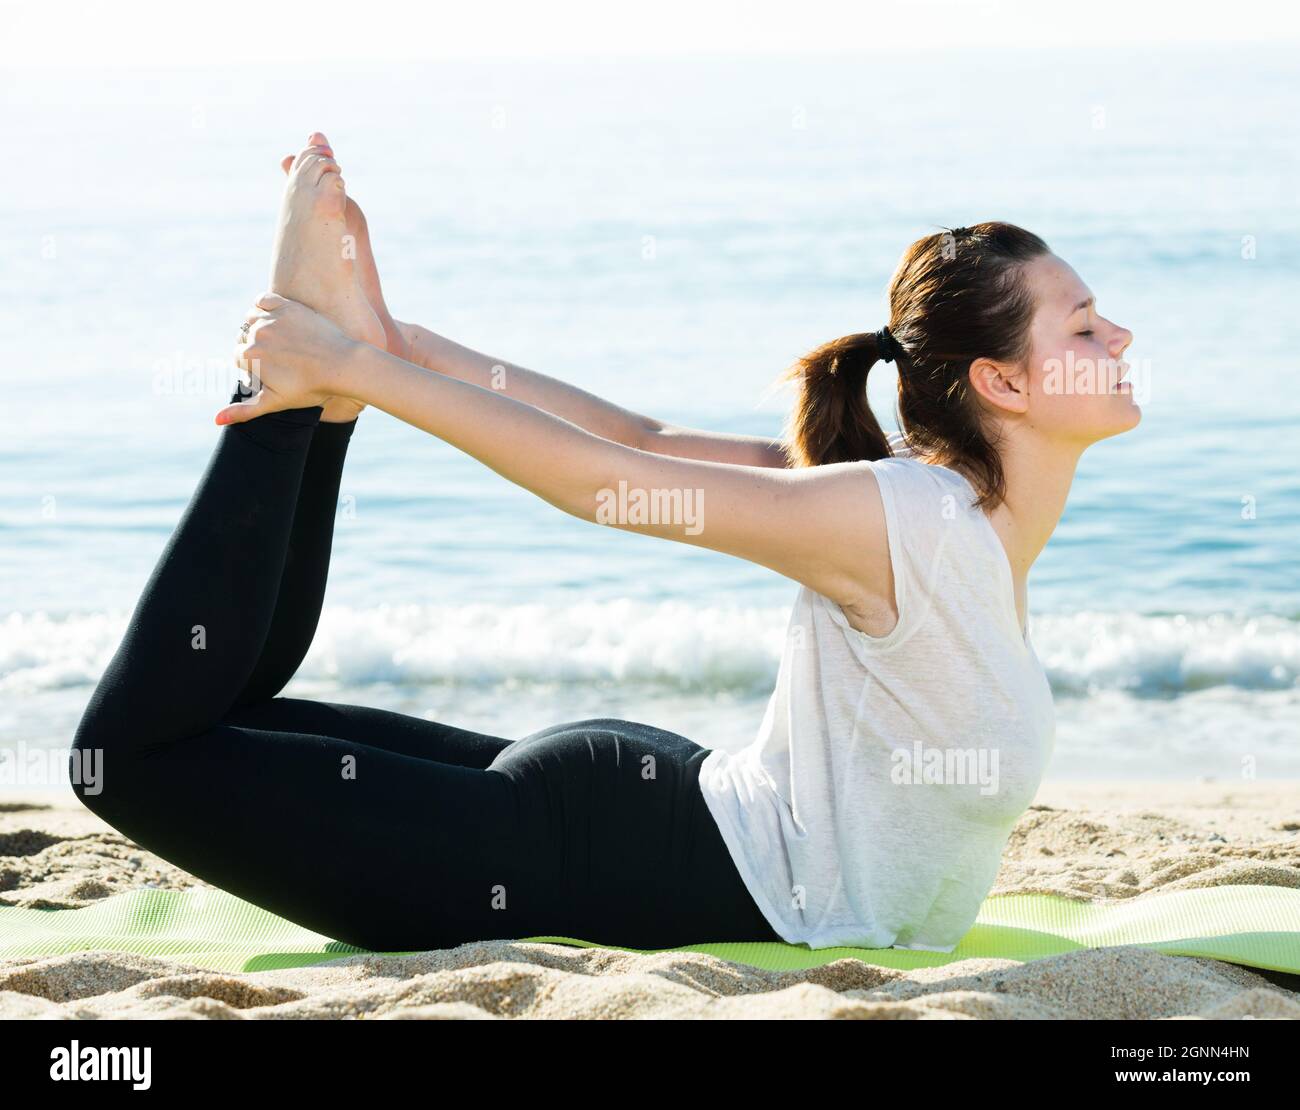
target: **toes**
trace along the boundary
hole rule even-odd
[[[316,131],[308,137],[304,153],[308,150],[315,150],[331,157],[333,156],[333,150],[331,145],[323,133]]]
[[[323,157],[333,158],[333,152],[327,146],[308,146],[298,153],[291,166],[291,171],[300,168],[312,158]]]
[[[314,131],[309,138],[310,144],[294,156],[286,156],[280,164],[288,176],[287,195],[299,195],[303,202],[311,205],[316,215],[328,219],[346,218],[346,193],[341,170],[324,135]]]
[[[314,187],[320,185],[328,175],[338,175],[341,181],[341,168],[332,157],[321,153],[312,153],[304,157],[300,156],[290,172],[290,176]]]
[[[341,167],[332,158],[322,155],[304,161],[300,167],[300,172],[304,179],[315,186],[320,186],[328,175],[337,175],[341,181]]]
[[[319,175],[315,181],[315,185],[318,187],[326,183],[326,179],[330,178],[329,184],[334,188],[344,188],[343,181],[341,174],[341,169],[335,164],[331,163],[322,167]]]
[[[299,159],[298,168],[306,170],[318,168],[322,165],[333,165],[337,166],[337,163],[331,154],[317,151],[314,151]]]

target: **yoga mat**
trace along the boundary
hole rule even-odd
[[[903,970],[941,965],[973,957],[995,957],[1023,962],[1085,948],[1138,945],[1170,955],[1207,957],[1264,969],[1300,974],[1300,890],[1254,884],[1153,893],[1108,903],[1081,902],[1046,894],[1008,894],[986,898],[975,924],[952,953],[842,947],[812,950],[804,946],[764,942],[712,942],[666,950],[704,953],[770,970],[807,969],[845,958]],[[0,907],[0,957],[53,955],[85,951],[125,952],[170,959],[207,969],[245,972],[312,965],[367,952],[308,930],[220,890],[170,891],[143,887],[76,910],[46,910]],[[564,937],[528,937],[522,941],[639,951]]]

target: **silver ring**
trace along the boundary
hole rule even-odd
[[[248,332],[252,322],[247,320],[241,325],[240,334],[240,341],[246,343],[248,340]]]

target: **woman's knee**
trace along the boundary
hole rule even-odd
[[[90,808],[95,809],[95,802],[103,794],[105,753],[110,746],[108,724],[94,698],[85,710],[74,733],[68,763],[69,780],[75,794]]]
[[[94,810],[97,799],[102,795],[104,779],[103,770],[103,750],[90,745],[74,742],[69,754],[68,767],[68,778],[73,791],[79,799],[90,808]]]
[[[130,723],[109,720],[111,715],[91,704],[83,715],[72,741],[68,761],[69,782],[74,793],[84,805],[107,820],[134,805],[132,795],[139,792],[140,777],[134,770],[140,757],[146,750],[137,731],[133,733]]]

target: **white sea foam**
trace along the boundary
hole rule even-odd
[[[728,693],[743,696],[766,693],[775,677],[789,611],[781,608],[727,607],[629,600],[572,604],[327,607],[298,677],[346,687],[384,682],[405,687],[444,684],[546,686],[608,682],[651,685],[687,693]],[[1033,642],[1058,695],[1090,695],[1110,691],[1153,697],[1172,696],[1219,686],[1261,691],[1300,688],[1300,621],[1279,616],[1093,614],[1035,614],[1030,625]],[[90,685],[97,681],[123,634],[125,613],[53,617],[39,613],[10,615],[0,623],[0,693],[15,695]]]

